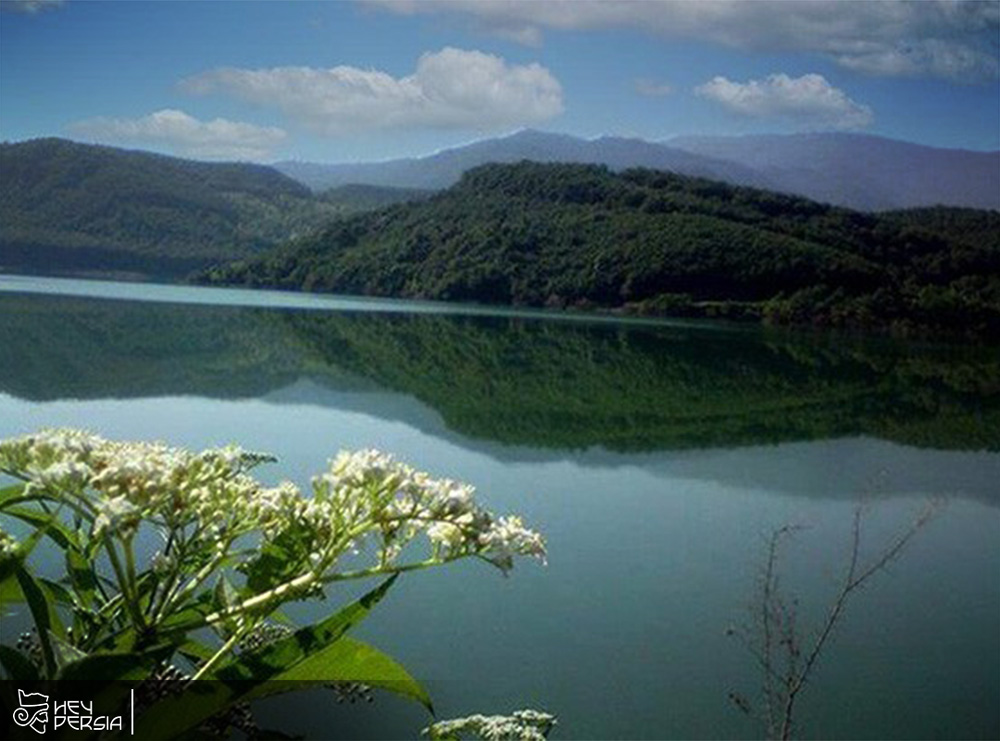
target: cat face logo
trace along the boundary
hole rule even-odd
[[[20,707],[15,710],[13,714],[14,723],[22,727],[30,727],[39,734],[44,734],[48,720],[49,708],[49,696],[39,693],[27,693],[19,689],[18,691]]]

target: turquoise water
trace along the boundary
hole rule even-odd
[[[405,576],[359,631],[429,685],[440,717],[537,707],[559,715],[557,738],[753,738],[762,729],[726,698],[732,690],[755,702],[761,679],[750,654],[726,630],[749,621],[768,533],[785,524],[803,525],[781,564],[786,593],[799,597],[801,626],[819,626],[846,562],[854,507],[865,502],[863,554],[870,556],[906,527],[931,497],[940,502],[935,516],[898,559],[855,598],[803,696],[798,718],[803,736],[858,738],[997,737],[1000,733],[1000,364],[996,349],[909,343],[687,323],[634,322],[418,303],[211,289],[0,277],[0,437],[61,424],[88,428],[108,437],[157,439],[196,448],[235,441],[280,457],[262,477],[306,482],[340,448],[379,447],[433,473],[470,481],[496,512],[519,512],[549,539],[550,565],[520,564],[508,580],[479,563]],[[381,693],[371,706],[340,706],[312,691],[261,708],[288,730],[322,738],[411,738],[428,721],[423,710]],[[318,616],[323,606],[309,604],[296,611],[300,619]],[[19,618],[7,617],[1,629],[7,641]]]

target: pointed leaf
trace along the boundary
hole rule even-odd
[[[16,603],[24,603],[25,599],[24,594],[16,577],[15,568],[8,569],[3,568],[7,564],[0,564],[0,610],[3,610],[5,606]],[[9,563],[12,565],[16,563],[15,559],[9,559]],[[9,573],[4,574],[5,570]]]
[[[86,653],[68,643],[50,632],[49,637],[56,663],[57,669],[60,670],[66,666],[78,661],[86,657]]]
[[[26,485],[26,483],[19,483],[5,487],[0,488],[0,511],[10,504],[26,501],[27,498],[23,496]]]
[[[67,573],[74,592],[83,607],[89,608],[93,605],[98,585],[92,562],[87,561],[78,550],[69,547],[66,551],[66,563]]]
[[[49,537],[63,549],[73,548],[77,547],[77,537],[75,532],[57,519],[58,515],[24,507],[8,506],[2,512],[34,526],[38,530]]]
[[[296,664],[288,670],[273,678],[274,682],[293,681],[336,681],[359,682],[378,687],[412,698],[423,704],[433,714],[433,708],[428,693],[400,664],[374,647],[347,636],[342,636],[330,645]]]
[[[373,608],[384,596],[399,575],[394,575],[373,590],[328,618],[313,625],[298,630],[290,636],[266,645],[255,651],[246,653],[217,668],[213,677],[230,680],[262,680],[272,678],[334,642],[366,617]]]
[[[38,669],[32,661],[23,653],[13,648],[0,644],[0,664],[7,674],[7,679],[21,681],[34,681],[39,679]]]
[[[47,677],[54,677],[56,669],[56,661],[49,638],[50,632],[58,620],[53,607],[46,598],[44,592],[23,564],[18,566],[15,572],[17,579],[33,617],[42,652]]]
[[[139,721],[136,728],[136,736],[146,737],[152,734],[161,738],[177,737],[240,700],[245,698],[265,683],[343,636],[346,631],[360,622],[383,597],[396,579],[395,575],[324,621],[300,630],[288,637],[241,655],[220,666],[209,678],[217,681],[192,683],[182,696],[163,700],[148,710]]]

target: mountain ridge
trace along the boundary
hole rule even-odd
[[[740,163],[757,171],[772,182],[780,183],[785,190],[813,199],[862,210],[886,210],[940,205],[1000,209],[1000,150],[982,151],[963,149],[945,149],[867,134],[839,132],[836,133],[780,135],[766,134],[735,137],[673,137],[669,144],[692,152]]]
[[[275,168],[317,190],[352,182],[439,190],[454,184],[467,169],[490,162],[533,161],[602,164],[616,170],[645,167],[803,196],[819,201],[867,211],[942,205],[1000,210],[1000,151],[979,152],[972,150],[939,148],[871,135],[838,133],[754,135],[743,137],[676,137],[657,141],[606,135],[590,139],[532,129],[524,129],[506,136],[484,139],[421,156],[369,162],[320,164],[315,162],[287,161],[274,163]],[[791,149],[791,153],[772,153],[775,163],[755,161],[759,141]],[[823,159],[823,151],[838,142],[854,144],[854,150],[841,152],[839,160]],[[885,176],[862,171],[869,167],[875,150]],[[736,143],[746,143],[746,152],[736,151]],[[812,160],[822,160],[822,166],[810,166]],[[812,147],[803,152],[803,143],[811,143]],[[789,163],[795,157],[798,168]]]

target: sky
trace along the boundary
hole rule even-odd
[[[202,159],[270,162],[289,159],[323,162],[366,161],[418,155],[527,127],[590,137],[612,135],[661,140],[680,135],[731,135],[828,131],[867,133],[939,147],[1000,150],[1000,2],[783,1],[475,0],[270,1],[190,2],[183,0],[0,0],[0,139],[12,141],[55,136]]]

